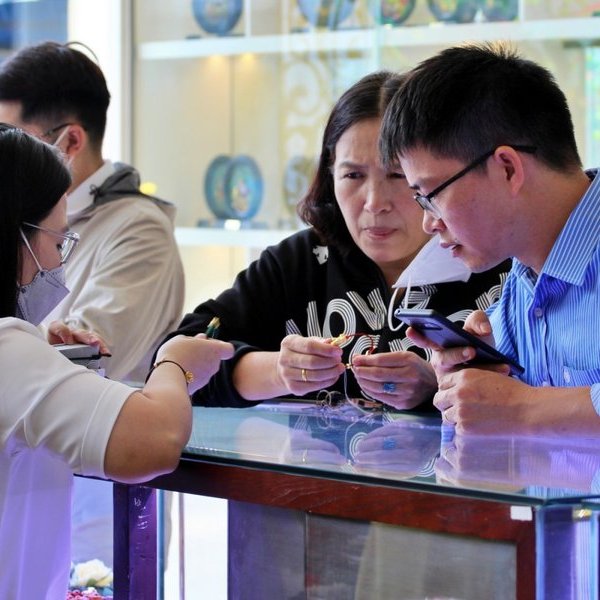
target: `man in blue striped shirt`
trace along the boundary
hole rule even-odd
[[[533,62],[520,57],[509,47],[498,44],[481,44],[448,48],[415,67],[388,107],[383,124],[380,143],[385,161],[399,161],[418,202],[425,210],[423,225],[426,232],[439,234],[442,245],[449,248],[476,273],[490,268],[511,256],[514,264],[499,302],[486,314],[478,310],[466,321],[465,328],[482,337],[493,337],[497,348],[526,367],[519,379],[510,376],[507,365],[465,369],[463,363],[474,356],[473,348],[440,349],[412,330],[411,337],[420,345],[434,349],[432,360],[438,376],[439,389],[434,401],[446,422],[456,424],[456,432],[557,434],[571,432],[593,435],[600,433],[600,178],[582,169],[566,99],[550,72]]]

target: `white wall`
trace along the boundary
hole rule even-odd
[[[108,113],[107,129],[103,149],[106,157],[116,160],[130,161],[131,155],[131,61],[132,52],[131,35],[131,8],[128,0],[103,0],[99,2],[90,2],[90,0],[68,0],[68,40],[83,42],[93,51],[106,78],[111,97],[111,102]]]

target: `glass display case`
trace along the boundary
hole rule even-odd
[[[134,4],[134,59],[133,162],[160,194],[178,205],[178,235],[188,272],[196,274],[199,263],[208,269],[199,287],[191,276],[190,304],[228,287],[235,273],[246,265],[249,255],[242,247],[262,247],[275,242],[301,226],[295,214],[295,205],[305,190],[320,149],[320,137],[331,105],[342,92],[365,73],[381,68],[404,71],[441,48],[468,41],[510,40],[527,56],[550,68],[567,95],[574,119],[578,143],[586,167],[600,162],[600,107],[597,94],[600,83],[600,22],[597,1],[494,0],[415,0],[407,2],[384,0],[236,0],[177,1],[137,0]],[[222,246],[239,248],[226,253]],[[207,245],[209,254],[198,249]]]
[[[284,400],[246,409],[194,408],[193,432],[177,470],[148,484],[153,487],[229,499],[227,597],[255,600],[266,598],[415,598],[572,600],[598,597],[600,460],[597,439],[577,437],[448,436],[438,417],[381,412],[364,412],[346,403],[334,408]],[[116,486],[122,534],[116,550],[129,559],[115,562],[121,568],[115,598],[138,598],[143,586],[153,585],[155,546],[148,528],[153,521],[152,493],[147,487]],[[202,567],[197,558],[186,563],[189,572]],[[137,579],[127,578],[128,569]]]

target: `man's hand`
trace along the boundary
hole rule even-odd
[[[407,335],[418,347],[432,349],[431,364],[439,380],[443,375],[465,368],[465,363],[475,358],[475,349],[467,346],[443,349],[410,326],[407,331]],[[480,338],[492,346],[495,346],[490,323],[485,311],[475,311],[466,319],[464,329],[470,333]],[[508,375],[511,368],[505,364],[491,364],[476,365],[480,368]]]
[[[485,434],[520,433],[529,433],[536,430],[536,411],[545,409],[536,399],[535,388],[502,374],[483,369],[467,369],[443,374],[438,380],[438,391],[434,398],[434,404],[441,412],[444,423],[455,424],[457,433]]]

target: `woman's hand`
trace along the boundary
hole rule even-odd
[[[157,362],[164,360],[172,360],[194,375],[194,381],[188,385],[190,395],[205,385],[212,376],[218,371],[221,361],[232,357],[234,353],[233,345],[227,342],[206,338],[205,334],[199,334],[194,337],[179,335],[172,338],[160,347],[157,353]]]
[[[50,344],[85,344],[91,346],[97,346],[99,352],[103,355],[110,356],[110,351],[104,340],[96,333],[88,330],[71,328],[62,321],[54,321],[48,326],[47,335],[47,339]]]
[[[371,397],[395,408],[404,410],[413,408],[433,397],[437,389],[436,375],[432,367],[428,362],[412,352],[388,352],[369,355],[360,355],[352,358],[352,369],[360,388]]]
[[[277,377],[290,394],[301,396],[309,392],[327,388],[334,384],[344,371],[345,367],[342,363],[342,350],[338,347],[326,342],[320,338],[295,335],[287,335],[282,341],[277,360]]]

